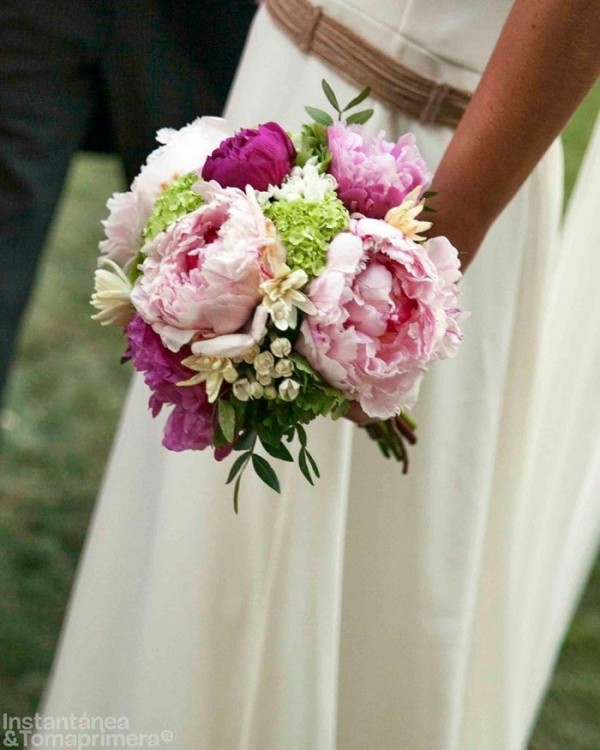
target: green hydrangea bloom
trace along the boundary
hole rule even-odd
[[[198,180],[198,175],[190,173],[177,179],[163,191],[156,200],[151,214],[143,230],[142,234],[145,241],[150,241],[167,228],[176,219],[193,211],[201,205],[203,201],[201,197],[191,189]]]
[[[311,277],[317,276],[325,267],[328,245],[335,236],[349,227],[349,213],[337,196],[332,192],[325,195],[323,201],[312,201],[304,199],[275,201],[265,206],[264,211],[274,222],[287,250],[287,263],[292,269],[299,268],[303,270]]]

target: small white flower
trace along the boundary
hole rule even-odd
[[[124,326],[129,323],[135,312],[131,302],[131,295],[132,285],[122,269],[113,261],[109,259],[101,259],[101,264],[107,268],[98,268],[95,273],[95,290],[91,298],[91,304],[100,311],[93,315],[91,319],[99,321],[101,325],[115,325]]]
[[[258,373],[257,376],[257,380],[260,384],[264,386],[268,386],[271,385],[273,379],[272,378],[270,374],[271,373]]]
[[[328,193],[335,191],[337,187],[337,182],[331,174],[322,174],[319,170],[317,160],[314,156],[302,167],[297,166],[293,168],[290,174],[280,187],[270,186],[268,190],[259,194],[258,198],[260,203],[264,204],[270,199],[293,201],[301,199],[318,202],[322,201]]]
[[[271,351],[275,357],[285,357],[290,354],[292,348],[289,339],[285,338],[278,338],[273,340],[270,346]]]
[[[308,282],[308,276],[304,270],[300,269],[291,270],[285,263],[278,263],[273,278],[263,282],[260,286],[260,290],[263,295],[263,304],[269,313],[276,327],[280,330],[292,329],[296,327],[297,321],[297,308],[308,314],[312,315],[316,314],[316,309],[313,304],[304,293],[300,291]]]
[[[221,358],[198,355],[193,355],[183,360],[181,364],[198,373],[187,380],[178,382],[177,386],[191,386],[196,385],[202,382],[206,382],[206,392],[208,397],[208,401],[212,403],[217,399],[222,384],[224,380],[230,383],[234,382],[237,378],[238,374],[229,358]]]
[[[264,393],[264,388],[260,383],[256,381],[252,381],[249,386],[248,390],[250,397],[254,399],[261,399]]]
[[[288,304],[283,300],[278,300],[270,306],[269,311],[272,319],[276,327],[281,330],[286,330],[289,328],[294,328],[297,321],[297,314],[294,307]]]
[[[267,400],[275,400],[277,397],[277,390],[272,386],[267,386],[264,390],[264,398]]]
[[[233,393],[235,397],[240,401],[248,401],[250,397],[249,389],[250,383],[246,377],[237,381],[233,385]]]
[[[425,204],[424,199],[419,201],[418,198],[421,188],[417,187],[407,194],[400,205],[389,210],[384,218],[386,222],[400,230],[406,237],[415,241],[420,241],[427,239],[419,234],[419,232],[427,231],[432,226],[432,222],[416,220],[416,217],[423,211]]]
[[[276,363],[275,368],[278,376],[282,377],[287,378],[291,377],[294,369],[294,364],[291,360],[287,359],[281,359]]]
[[[279,385],[279,394],[282,400],[290,402],[296,399],[300,391],[300,384],[292,379],[284,379]]]
[[[243,353],[242,358],[243,361],[248,364],[252,364],[260,352],[260,347],[256,344],[247,351]]]
[[[253,363],[255,369],[257,374],[261,375],[268,374],[274,365],[274,358],[272,353],[268,351],[263,351],[256,356]]]

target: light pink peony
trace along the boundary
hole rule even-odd
[[[383,219],[388,210],[399,205],[408,193],[416,187],[422,187],[423,192],[430,183],[430,175],[417,147],[412,133],[404,134],[395,144],[384,139],[385,132],[381,131],[376,137],[369,136],[362,126],[337,123],[327,129],[328,144],[332,157],[329,170],[338,182],[338,195],[350,212],[358,212],[371,218]]]
[[[129,191],[124,193],[114,193],[108,200],[106,205],[109,210],[109,215],[106,220],[102,221],[104,228],[106,239],[100,242],[99,248],[101,253],[118,264],[124,267],[134,258],[142,243],[142,230],[148,217],[144,217],[138,208],[138,199],[135,193]]]
[[[459,326],[461,315],[457,302],[459,294],[456,284],[460,276],[457,252],[445,237],[437,237],[422,246],[406,238],[399,230],[380,220],[354,219],[349,232],[338,235],[331,243],[326,270],[309,286],[309,297],[317,309],[317,314],[304,319],[297,348],[329,383],[346,393],[349,399],[358,401],[366,414],[374,418],[386,419],[415,404],[424,370],[431,361],[453,355],[462,336]]]
[[[175,353],[184,345],[198,340],[218,344],[220,337],[230,338],[251,321],[261,300],[259,289],[261,270],[260,262],[262,249],[270,242],[265,219],[251,189],[247,194],[236,188],[221,189],[215,182],[204,186],[206,203],[177,222],[144,246],[146,258],[141,266],[142,274],[133,288],[131,299],[140,316],[159,334],[164,345]]]
[[[200,175],[206,159],[223,140],[232,134],[232,130],[224,119],[213,117],[201,117],[179,130],[166,128],[158,131],[157,140],[161,145],[149,155],[147,161],[133,182],[130,191],[123,193],[115,193],[108,201],[109,216],[104,222],[106,238],[100,244],[100,252],[119,264],[125,265],[135,257],[142,244],[142,230],[152,211],[154,203],[163,188],[176,178],[195,171]]]

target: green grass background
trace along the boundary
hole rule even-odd
[[[129,369],[117,365],[121,346],[118,331],[102,329],[90,320],[88,302],[106,197],[123,184],[119,166],[114,158],[83,154],[75,160],[39,275],[39,282],[24,326],[2,421],[3,450],[0,459],[0,713],[24,716],[35,710],[56,642],[76,564],[129,376]],[[596,566],[567,638],[531,746],[531,750],[600,750],[600,566]],[[567,159],[566,184],[570,191],[600,103],[598,84],[571,122],[564,135]]]

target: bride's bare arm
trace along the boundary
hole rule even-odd
[[[436,172],[432,187],[438,194],[429,203],[437,212],[432,233],[447,235],[459,250],[464,269],[472,261],[489,227],[520,187],[600,74],[600,0],[516,0],[476,92]]]

